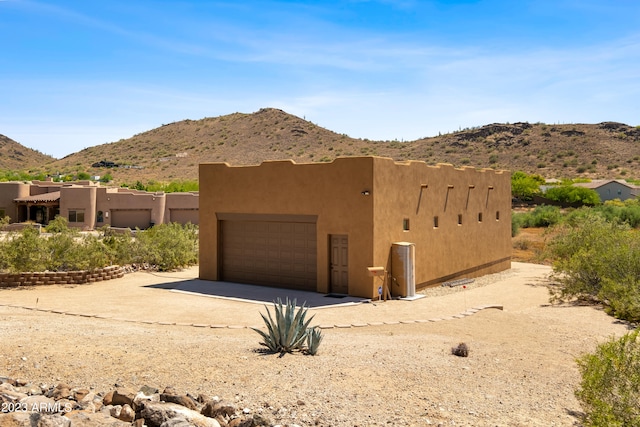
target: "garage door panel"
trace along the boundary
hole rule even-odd
[[[149,228],[151,224],[151,209],[111,209],[111,221],[110,223],[112,227],[123,228],[129,228],[133,229],[137,228],[144,229]]]
[[[316,223],[304,223],[269,221],[246,221],[224,220],[221,223],[221,274],[222,280],[309,290],[316,291]]]

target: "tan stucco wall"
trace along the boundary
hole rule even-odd
[[[99,188],[97,196],[96,211],[102,211],[104,222],[95,224],[98,227],[111,224],[112,210],[151,210],[151,222],[155,224],[160,224],[164,222],[164,216],[166,201],[165,193],[162,192],[154,193],[118,188]]]
[[[95,228],[96,212],[96,197],[98,187],[94,186],[87,187],[81,186],[64,186],[60,188],[60,216],[69,219],[69,210],[84,211],[84,223],[79,223],[69,222],[69,226],[89,230]]]
[[[217,214],[228,213],[299,215],[317,215],[317,280],[319,292],[328,292],[329,282],[329,235],[334,234],[345,234],[349,236],[349,286],[362,292],[368,281],[364,280],[361,273],[371,263],[373,238],[372,199],[360,193],[371,188],[373,169],[372,158],[338,159],[329,164],[295,164],[289,161],[264,162],[261,166],[231,167],[225,164],[201,164],[200,172],[200,278],[218,281],[218,231]]]
[[[254,214],[317,215],[317,291],[327,293],[329,285],[329,235],[334,234],[348,234],[349,256],[349,294],[372,298],[376,283],[367,273],[368,266],[387,266],[391,244],[399,240],[416,243],[416,283],[424,285],[440,280],[447,280],[462,274],[466,277],[509,268],[511,251],[510,236],[510,177],[508,173],[454,168],[450,166],[429,167],[423,162],[397,163],[390,159],[369,157],[337,159],[331,163],[297,164],[290,161],[266,162],[259,166],[231,167],[226,164],[200,164],[200,278],[211,280],[219,280],[218,261],[218,214]],[[410,231],[403,231],[404,218],[409,218]],[[433,229],[433,216],[438,216],[439,228]],[[463,225],[458,225],[458,214],[462,216]],[[427,184],[420,198],[421,184]],[[483,214],[482,223],[478,223],[479,212]],[[499,210],[500,220],[495,219]]]
[[[456,169],[450,165],[429,166],[422,162],[395,163],[378,158],[376,162],[373,195],[375,201],[374,220],[375,225],[374,262],[389,269],[390,243],[401,241],[415,243],[416,285],[418,289],[428,285],[461,277],[473,277],[510,268],[511,238],[510,173],[468,168]],[[403,231],[403,221],[406,217],[409,221],[409,231]],[[438,228],[434,227],[434,217],[438,217]],[[460,215],[463,224],[458,224]],[[500,219],[496,221],[498,211]],[[480,223],[479,214],[483,217]]]
[[[189,222],[198,224],[199,196],[197,192],[187,193],[168,193],[160,192],[154,193],[125,188],[101,187],[99,183],[87,181],[64,182],[35,181],[31,182],[8,182],[0,183],[0,208],[4,208],[13,223],[19,220],[18,206],[14,200],[23,197],[45,194],[60,191],[60,215],[68,219],[69,210],[83,210],[85,219],[84,223],[69,223],[70,226],[87,230],[101,227],[110,224],[112,210],[124,210],[131,211],[142,210],[150,212],[150,222],[154,224],[176,222]],[[102,212],[102,221],[98,222],[98,212]]]
[[[199,208],[199,196],[198,192],[191,192],[187,193],[166,193],[166,203],[164,215],[164,223],[183,222],[179,220],[182,218],[186,219],[193,224],[199,224],[199,218],[198,212]]]
[[[12,222],[17,221],[18,215],[17,206],[13,199],[29,196],[29,184],[18,182],[2,182],[0,185],[0,209],[4,209],[6,215],[10,217]]]

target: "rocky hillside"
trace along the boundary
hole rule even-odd
[[[413,141],[375,141],[354,138],[325,129],[310,122],[277,109],[262,109],[252,114],[236,113],[218,117],[176,122],[115,142],[88,148],[46,165],[47,170],[69,173],[83,171],[93,175],[111,174],[117,182],[128,182],[156,180],[165,181],[184,179],[197,179],[198,164],[202,162],[226,162],[236,165],[258,164],[265,160],[292,159],[297,162],[325,162],[340,156],[380,155],[400,160],[423,160],[430,164],[444,162],[462,166],[515,170],[537,173],[549,178],[570,177],[601,178],[640,178],[640,128],[613,122],[594,124],[571,124],[555,125],[536,123],[493,124]]]
[[[0,134],[0,170],[19,170],[28,169],[52,162],[55,159],[52,157],[26,147],[11,139],[5,136]]]

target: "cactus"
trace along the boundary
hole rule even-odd
[[[274,302],[274,317],[266,306],[267,311],[267,315],[261,314],[267,328],[267,333],[257,328],[251,328],[261,335],[263,340],[260,344],[266,347],[273,353],[290,353],[296,350],[303,350],[308,331],[308,326],[314,316],[305,321],[308,308],[303,305],[300,309],[296,311],[296,300],[290,301],[287,297],[285,307],[279,297],[276,303]]]
[[[316,327],[307,329],[307,348],[306,352],[310,355],[315,355],[321,342],[323,338],[320,328]]]

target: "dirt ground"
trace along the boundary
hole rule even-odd
[[[273,424],[309,426],[566,426],[579,425],[580,405],[572,394],[580,379],[574,359],[612,335],[622,335],[629,329],[594,306],[550,306],[546,278],[551,269],[546,266],[514,262],[512,270],[481,278],[463,288],[436,288],[417,301],[391,301],[312,310],[315,324],[327,326],[318,355],[288,354],[282,357],[260,353],[259,336],[247,326],[260,325],[264,305],[177,293],[147,286],[197,277],[197,269],[165,274],[133,273],[112,281],[73,287],[58,286],[23,289],[0,289],[0,377],[23,378],[38,384],[66,383],[107,393],[115,384],[138,388],[145,385],[161,388],[172,385],[180,392],[218,396],[251,412],[264,414]],[[453,356],[450,349],[463,341],[471,348],[467,358]],[[456,315],[484,305],[502,305],[504,310],[486,309],[465,317]]]

